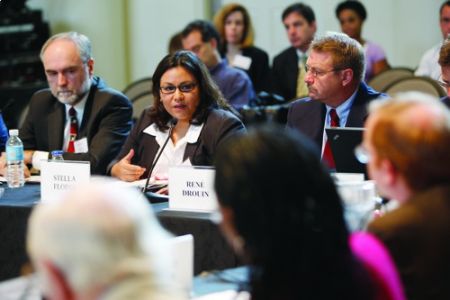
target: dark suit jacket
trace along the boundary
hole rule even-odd
[[[192,144],[188,143],[185,150],[184,156],[184,160],[189,159],[193,165],[212,165],[214,155],[219,147],[222,145],[225,140],[231,137],[245,132],[245,128],[241,121],[236,116],[229,112],[221,109],[212,109],[209,113],[198,139],[196,143]],[[133,148],[135,153],[130,163],[144,167],[148,170],[151,163],[153,162],[159,148],[159,146],[154,136],[148,134],[143,132],[147,127],[154,123],[150,115],[150,108],[146,108],[135,125],[116,159],[112,162],[108,168],[109,172],[114,164],[121,159]],[[148,176],[147,172],[142,175],[142,179]]]
[[[450,98],[448,96],[444,96],[446,97],[441,98],[441,100],[445,106],[446,105],[449,109],[450,107]]]
[[[269,91],[269,79],[270,73],[269,62],[269,58],[267,53],[261,49],[253,46],[250,47],[242,48],[242,55],[251,58],[252,60],[251,64],[248,70],[241,69],[248,74],[253,84],[253,87],[256,93],[263,91]],[[226,57],[226,46],[221,53],[222,57]]]
[[[106,169],[111,160],[115,158],[129,133],[131,128],[132,107],[128,98],[119,92],[110,88],[98,77],[93,77],[91,88],[85,105],[83,117],[78,133],[77,140],[86,137],[89,149],[88,153],[64,153],[64,159],[69,160],[90,161],[92,174],[106,174]],[[24,150],[31,150],[50,151],[63,149],[63,137],[66,118],[65,105],[59,102],[51,93],[48,88],[35,93],[30,101],[28,114],[19,133],[24,145]]]
[[[396,264],[403,282],[408,299],[412,300],[421,299],[425,300],[450,299],[450,187],[442,185],[416,194],[397,209],[380,218],[376,219],[369,225],[368,230],[376,235],[388,248]]]
[[[271,82],[272,92],[281,96],[286,100],[291,100],[296,98],[296,92],[298,73],[298,56],[295,47],[290,47],[282,52],[274,58],[272,66],[272,71]]]
[[[288,111],[287,122],[287,126],[298,130],[310,138],[313,139],[320,149],[322,148],[323,133],[326,113],[326,106],[321,102],[313,100],[309,98],[304,98],[296,101],[291,104]],[[362,82],[359,87],[347,119],[346,127],[363,127],[365,119],[367,118],[367,104],[371,101],[381,96],[385,98],[385,95],[377,92]]]

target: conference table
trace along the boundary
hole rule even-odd
[[[196,275],[203,271],[216,270],[221,270],[235,267],[241,264],[222,236],[217,225],[212,222],[210,213],[203,212],[169,211],[167,202],[150,204],[163,227],[175,235],[193,234],[194,240],[194,274]],[[29,260],[27,256],[25,242],[27,222],[33,207],[40,201],[40,185],[27,183],[23,188],[10,189],[4,184],[0,186],[6,190],[0,200],[0,281],[19,276],[26,272]]]

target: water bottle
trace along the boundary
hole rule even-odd
[[[24,164],[23,160],[24,156],[23,143],[19,138],[17,129],[12,129],[8,131],[10,136],[7,141],[6,146],[6,155],[7,165],[6,178],[8,185],[8,187],[13,188],[21,187],[25,184],[24,173]]]
[[[64,161],[63,156],[63,151],[61,150],[55,150],[51,152],[51,161]]]

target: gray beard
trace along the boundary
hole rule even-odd
[[[55,96],[61,104],[73,105],[77,104],[86,94],[89,90],[91,85],[91,81],[88,77],[83,84],[81,88],[81,92],[77,94],[73,91],[67,90],[63,90],[57,91]],[[64,93],[67,92],[71,92],[71,95],[67,97],[62,96],[60,93]]]

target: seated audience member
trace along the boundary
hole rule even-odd
[[[317,28],[314,12],[310,6],[302,3],[294,3],[285,9],[282,14],[282,21],[286,31],[291,46],[280,53],[273,59],[272,70],[272,87],[273,93],[280,95],[286,100],[291,100],[303,97],[308,95],[308,90],[304,80],[305,76],[305,67],[306,61],[309,55],[309,47],[315,35]]]
[[[248,103],[255,95],[251,81],[247,74],[244,71],[228,66],[226,61],[222,59],[219,52],[220,46],[220,36],[212,24],[206,21],[198,20],[190,23],[186,26],[182,32],[182,40],[183,48],[193,52],[207,67],[213,79],[220,89],[225,98],[232,106],[238,110]]]
[[[67,32],[52,36],[43,46],[40,55],[50,89],[39,90],[31,97],[28,114],[19,133],[25,149],[24,161],[27,165],[31,164],[36,169],[40,169],[40,160],[49,158],[49,152],[56,150],[64,150],[63,158],[68,160],[89,161],[91,165],[91,173],[96,174],[106,174],[106,169],[111,160],[117,155],[131,129],[132,106],[129,100],[123,94],[107,86],[103,80],[93,75],[94,62],[91,52],[91,43],[87,37],[79,33],[73,32]],[[0,164],[0,173],[4,171],[4,159]]]
[[[447,94],[447,96],[441,99],[444,104],[448,107],[450,108],[450,39],[446,39],[440,50],[439,59],[439,64],[441,68],[441,81],[439,81],[442,87],[446,90]]]
[[[371,104],[370,115],[366,123],[366,129],[360,151],[368,162],[368,174],[375,181],[380,194],[386,197],[397,200],[400,204],[399,208],[375,220],[369,224],[368,230],[385,243],[394,259],[403,281],[408,299],[450,299],[450,221],[450,111],[436,98],[416,92],[399,95],[392,100]]]
[[[215,188],[217,193],[222,220],[220,226],[227,240],[234,249],[250,267],[250,283],[251,299],[403,299],[401,298],[380,298],[378,289],[365,266],[352,252],[349,245],[349,235],[343,216],[343,209],[333,181],[315,153],[319,151],[314,144],[304,136],[289,130],[284,131],[279,128],[262,127],[251,131],[246,135],[230,140],[227,146],[219,150],[215,163],[216,169]]]
[[[101,299],[105,300],[134,299],[153,299],[157,300],[188,299],[179,295],[170,282],[171,262],[167,254],[169,235],[159,224],[146,200],[137,190],[123,187],[116,182],[107,182],[95,181],[85,186],[79,187],[71,191],[58,202],[38,205],[33,211],[28,223],[27,246],[29,254],[40,280],[40,287],[46,299],[68,300],[73,299]]]
[[[312,44],[306,66],[307,70],[305,78],[309,92],[309,97],[293,102],[289,109],[287,119],[287,126],[298,130],[314,140],[316,144],[320,147],[323,159],[331,169],[335,168],[334,161],[324,128],[329,127],[363,127],[367,114],[366,105],[372,100],[378,98],[380,94],[372,89],[363,82],[365,65],[364,51],[359,43],[342,33],[329,33],[328,35],[315,39]]]
[[[261,49],[254,46],[254,33],[250,15],[244,6],[236,3],[231,3],[222,7],[214,18],[214,24],[220,35],[221,39],[221,44],[220,53],[226,60],[230,66],[236,67],[242,69],[247,73],[251,80],[254,88],[256,92],[268,91],[269,77],[270,70],[269,67],[269,58],[267,53]]]
[[[170,38],[168,48],[168,52],[169,54],[173,54],[178,51],[183,49],[182,42],[182,37],[181,32],[177,32]]]
[[[210,165],[217,149],[221,147],[223,141],[236,134],[246,132],[243,124],[230,110],[220,91],[213,81],[204,64],[190,51],[179,51],[162,59],[152,77],[153,85],[154,105],[143,112],[132,131],[116,160],[112,162],[111,175],[126,181],[134,181],[147,176],[148,168],[155,158],[157,152],[168,136],[170,122],[174,117],[178,121],[171,132],[170,140],[156,165],[152,175],[161,178],[167,178],[169,167],[188,163],[194,165]]]
[[[339,4],[336,9],[336,16],[340,23],[342,31],[352,38],[358,41],[363,47],[365,54],[365,81],[368,81],[376,75],[389,68],[389,67],[384,50],[379,45],[362,38],[362,30],[363,24],[367,17],[367,13],[365,8],[361,2],[352,0],[348,1],[344,1]]]
[[[432,78],[438,81],[441,75],[441,71],[440,67],[438,63],[439,56],[439,52],[442,45],[442,40],[441,42],[425,52],[422,57],[419,65],[415,72],[415,76],[427,76]],[[450,32],[450,1],[445,1],[441,6],[439,11],[440,15],[440,27],[444,40],[449,36]]]

